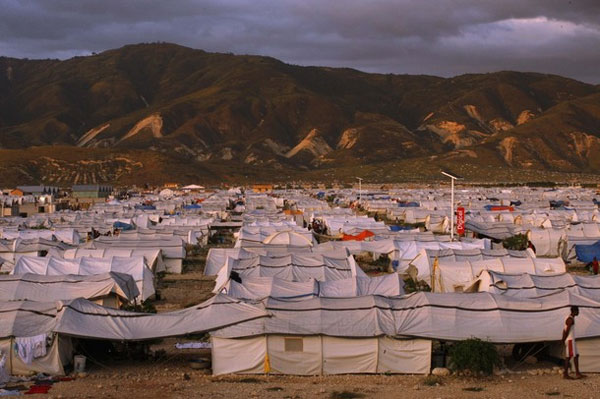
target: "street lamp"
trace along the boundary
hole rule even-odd
[[[363,203],[362,202],[362,181],[363,179],[359,177],[356,177],[356,178],[359,182],[359,204]]]
[[[461,180],[464,178],[453,173],[444,171],[441,171],[442,174],[450,178],[451,178],[451,239],[453,242],[454,232],[454,199],[454,184],[455,180]]]

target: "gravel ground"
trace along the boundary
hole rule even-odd
[[[424,376],[351,375],[316,377],[279,376],[210,376],[196,370],[191,370],[183,358],[159,364],[138,363],[120,364],[113,369],[93,370],[84,378],[79,378],[73,381],[56,383],[49,393],[52,398],[241,398],[285,398],[289,399],[312,398],[344,399],[357,398],[535,398],[553,397],[596,398],[600,396],[600,377],[594,374],[583,380],[562,380],[559,375],[532,376],[527,374],[513,374],[504,376],[475,379],[463,377],[442,377],[440,385],[426,386]],[[31,397],[48,397],[45,395],[32,395]]]

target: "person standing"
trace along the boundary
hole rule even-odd
[[[563,378],[568,379],[572,379],[569,375],[569,371],[571,359],[573,359],[575,370],[575,378],[578,379],[585,377],[580,373],[579,366],[579,354],[577,350],[575,335],[575,318],[579,313],[579,308],[576,306],[571,306],[571,312],[565,321],[565,326],[563,330],[562,341],[565,346],[565,358]]]

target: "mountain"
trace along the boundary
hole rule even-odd
[[[353,69],[293,66],[268,57],[209,53],[171,44],[135,44],[93,55],[65,60],[31,60],[0,57],[0,181],[5,185],[40,182],[58,184],[106,182],[119,183],[203,182],[304,179],[328,180],[349,178],[368,169],[374,179],[380,180],[432,178],[442,166],[458,169],[473,179],[526,179],[547,176],[571,179],[570,173],[588,173],[593,179],[600,162],[595,156],[600,146],[600,87],[558,76],[532,73],[506,72],[464,75],[452,78],[364,73]]]

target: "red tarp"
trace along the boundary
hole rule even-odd
[[[508,211],[512,212],[514,211],[514,207],[510,206],[492,206],[491,208],[490,206],[490,211]]]
[[[345,241],[355,240],[356,241],[362,241],[369,237],[373,237],[375,234],[369,230],[365,230],[363,231],[357,235],[351,235],[343,234],[342,240]]]

